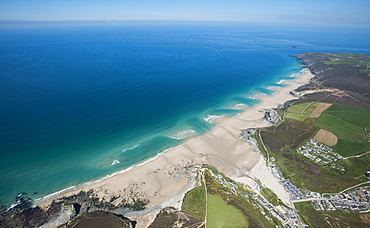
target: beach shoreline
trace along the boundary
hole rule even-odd
[[[110,197],[119,195],[123,198],[132,196],[125,189],[130,189],[144,198],[150,200],[144,211],[128,213],[124,216],[136,221],[138,227],[147,227],[154,219],[156,215],[162,208],[170,206],[180,209],[184,194],[194,187],[194,182],[198,169],[205,164],[216,167],[219,171],[232,178],[241,178],[246,176],[260,180],[263,185],[272,189],[284,202],[288,202],[287,194],[278,183],[272,179],[272,175],[269,171],[262,156],[258,153],[248,144],[240,140],[240,130],[250,128],[260,128],[272,125],[263,119],[265,109],[272,109],[285,102],[294,98],[289,92],[307,83],[313,76],[307,68],[299,73],[294,74],[295,79],[283,81],[284,87],[277,86],[268,88],[276,92],[271,95],[259,94],[256,98],[262,101],[253,107],[248,107],[239,115],[229,118],[219,118],[214,121],[218,124],[210,131],[202,135],[191,138],[179,146],[167,150],[138,164],[96,180],[66,189],[42,198],[35,201],[35,204],[45,208],[52,200],[61,197],[67,196],[92,189],[101,198],[109,199]]]

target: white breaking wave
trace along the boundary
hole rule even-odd
[[[234,109],[244,109],[248,106],[242,103],[239,104],[236,104],[234,107]]]
[[[99,179],[83,183],[77,186],[80,187],[89,186],[93,184],[98,183],[105,180],[110,178],[116,175],[124,173],[130,170],[143,165],[154,160],[158,158],[168,151],[174,149],[175,149],[183,145],[184,144],[181,144],[175,147],[172,147],[163,151],[155,156],[137,164],[135,164],[127,168],[113,173],[105,176]],[[60,195],[65,192],[69,190],[75,190],[76,186],[72,185],[74,186],[69,187],[53,193],[37,199],[35,200],[35,204],[37,205],[50,199]]]
[[[286,82],[286,80],[284,79],[282,79],[275,84],[282,84]]]
[[[177,133],[173,135],[169,136],[171,138],[181,140],[179,139],[184,139],[196,136],[197,134],[197,132],[192,129],[187,129],[189,130],[184,130]]]
[[[257,97],[261,94],[257,93],[252,96],[247,97],[250,99],[251,99],[255,100],[259,98]]]
[[[112,164],[111,165],[119,164],[121,162],[118,160],[113,160]]]
[[[140,144],[139,144],[132,146],[133,147],[126,148],[120,151],[123,152],[121,153],[128,151],[128,150],[132,150],[140,146]]]
[[[215,120],[224,116],[214,115],[208,115],[208,116],[203,118],[203,120],[209,123],[214,123]]]
[[[74,185],[72,186],[71,186],[67,188],[61,190],[45,196],[37,199],[35,201],[36,204],[40,202],[45,201],[47,200],[55,197],[58,196],[64,192],[68,191],[69,190],[76,189],[76,186]]]

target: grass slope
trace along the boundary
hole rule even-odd
[[[208,203],[207,224],[207,228],[234,227],[248,227],[248,222],[242,212],[241,212],[231,205],[227,205],[223,199],[217,196],[212,195],[208,193]]]
[[[310,115],[315,108],[321,103],[319,102],[306,102],[308,103],[303,103],[291,106],[292,107],[289,107],[286,117],[289,118],[297,120],[302,121],[307,118],[310,118]]]
[[[226,201],[228,205],[232,206],[240,211],[244,215],[248,222],[249,227],[260,228],[275,227],[272,221],[266,219],[264,215],[262,215],[260,209],[254,207],[250,200],[245,197],[238,194],[232,194],[230,190],[221,185],[207,172],[205,172],[205,179],[208,193],[215,196],[221,197],[225,203]],[[245,189],[238,187],[240,192],[249,193]],[[209,227],[208,224],[207,222],[207,227]]]
[[[205,194],[205,190],[203,186],[202,187],[198,187],[193,189],[186,194],[183,201],[182,210],[203,219],[205,216],[205,207],[206,203]]]

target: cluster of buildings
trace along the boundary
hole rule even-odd
[[[320,193],[312,192],[304,189],[305,196],[306,194],[307,199],[311,200],[314,207],[317,210],[323,211],[324,210],[329,211],[342,210],[347,210],[363,212],[370,212],[370,189],[362,187],[342,193],[338,194],[326,194],[321,195]],[[322,196],[326,195],[326,197]]]
[[[328,165],[332,168],[344,172],[346,171],[345,168],[337,164],[337,162],[343,159],[343,157],[337,153],[331,148],[325,144],[321,143],[316,140],[312,138],[305,145],[298,148],[297,152],[305,157],[306,157],[318,164],[324,165]]]
[[[274,176],[282,185],[289,194],[291,200],[305,199],[306,198],[305,196],[299,188],[293,184],[290,180],[286,180],[278,168],[275,163],[275,160],[272,156],[270,159],[269,168]]]
[[[296,187],[290,180],[286,180],[282,182],[282,184],[286,191],[289,193],[291,200],[304,199],[306,198],[304,194],[300,191],[298,187]]]
[[[212,177],[221,185],[226,188],[229,188],[233,194],[237,194],[235,187],[235,183],[234,182],[230,180],[226,181],[221,174],[215,174],[210,170],[208,170]]]
[[[285,227],[302,227],[301,221],[295,212],[289,208],[284,207],[279,205],[280,206],[274,206],[265,198],[260,194],[251,193],[245,194],[247,193],[242,193],[243,196],[251,200],[252,204],[255,208],[260,210],[265,217],[267,219],[271,221],[275,218],[277,220]],[[234,181],[225,178],[220,174],[213,173],[212,170],[207,170],[214,179],[221,185],[226,188],[229,188],[233,194],[239,194],[236,189],[236,185]],[[255,186],[255,189],[261,189],[261,186],[256,182],[253,183],[258,186]]]
[[[307,197],[307,198],[311,199],[311,201],[316,211],[317,210],[335,210],[335,208],[331,202],[327,198],[323,198],[321,194],[316,192],[312,192],[308,190],[304,190],[304,192]]]
[[[311,201],[315,209],[322,211],[347,210],[365,212],[370,212],[370,188],[358,188],[355,190],[351,190],[344,193],[338,194],[324,194],[329,197],[324,197],[319,193],[306,190],[302,190],[302,191],[289,180],[285,179],[280,171],[276,166],[274,157],[270,159],[269,167],[272,173],[279,181],[288,193],[292,202],[298,202]],[[314,139],[311,139],[310,141],[300,148],[298,149],[300,153],[314,154],[318,157],[317,152],[326,156],[320,156],[326,159],[331,159],[331,162],[334,162],[343,159],[343,157],[336,153],[329,147],[323,144],[318,142]]]
[[[249,194],[250,199],[252,199],[254,207],[257,209],[261,210],[261,212],[265,217],[266,219],[271,220],[274,218],[280,222],[284,227],[304,227],[296,213],[292,210],[286,207],[280,205],[275,207],[270,203],[261,195],[252,193],[246,194],[242,194],[247,198]]]
[[[334,209],[341,210],[349,210],[356,211],[369,212],[370,210],[370,188],[366,188],[362,187],[364,188],[359,188],[345,192],[344,193],[331,195],[328,201],[333,205]]]

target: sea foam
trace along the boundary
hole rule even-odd
[[[48,200],[58,196],[65,192],[69,190],[73,190],[77,188],[76,187],[74,184],[73,186],[71,186],[67,188],[61,190],[50,194],[40,198],[36,199],[35,200],[35,204],[41,203]]]
[[[131,147],[127,148],[126,148],[120,151],[123,153],[130,150],[134,150],[136,148],[140,146],[140,144],[137,144]]]
[[[197,134],[198,136],[197,132],[192,129],[187,129],[189,130],[184,130],[177,133],[173,135],[169,136],[171,138],[181,140],[179,139],[184,139],[196,136]]]
[[[236,104],[233,109],[242,110],[247,108],[248,106],[246,104],[240,103],[238,104]]]
[[[113,165],[121,163],[120,162],[120,161],[115,159],[116,160],[112,160],[114,161],[110,164]]]
[[[224,116],[214,115],[208,115],[208,116],[203,118],[203,120],[209,123],[214,123],[215,120]]]

